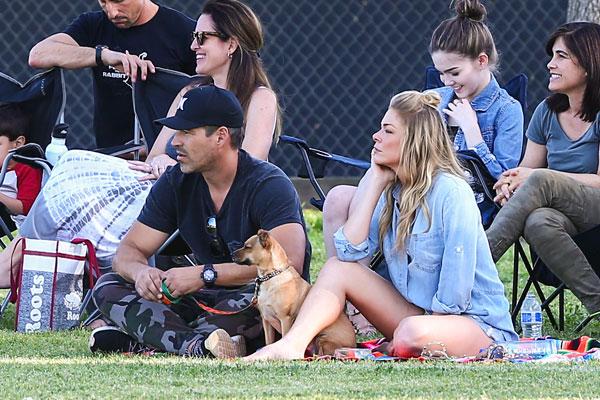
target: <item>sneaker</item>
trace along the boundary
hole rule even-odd
[[[146,348],[130,336],[114,326],[103,326],[93,330],[90,336],[89,343],[89,349],[93,352],[122,353],[135,352],[142,352]]]
[[[246,346],[244,337],[239,335],[232,337],[223,329],[217,329],[208,336],[204,342],[204,347],[216,358],[236,358],[246,356]]]

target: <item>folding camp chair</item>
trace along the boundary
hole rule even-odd
[[[110,155],[120,155],[145,148],[149,151],[152,147],[160,131],[161,127],[153,123],[154,120],[165,116],[173,100],[182,88],[198,79],[184,73],[163,68],[157,67],[155,73],[149,74],[146,80],[137,80],[132,87],[135,121],[134,138],[132,142],[123,145],[93,150]]]
[[[66,92],[64,80],[64,71],[60,68],[53,68],[37,74],[32,77],[24,84],[4,73],[0,72],[0,103],[19,103],[30,117],[31,123],[29,129],[29,142],[39,144],[44,150],[51,140],[51,134],[55,126],[59,123],[64,122],[64,113],[66,101]],[[139,139],[132,144],[94,150],[111,155],[118,155],[139,150],[144,146]]]
[[[0,71],[0,103],[19,103],[30,118],[28,137],[29,143],[17,149],[11,150],[6,157],[0,173],[0,185],[4,180],[8,164],[12,158],[18,162],[22,162],[32,166],[41,168],[45,171],[44,176],[46,180],[50,170],[50,165],[45,161],[43,148],[50,143],[51,135],[55,125],[63,121],[66,98],[63,71],[59,68],[54,68],[35,75],[23,84],[6,74]],[[12,241],[13,235],[8,226],[0,220],[0,231]],[[0,307],[0,318],[8,305],[8,295]],[[1,242],[0,247],[6,248],[5,244]]]
[[[536,256],[531,259],[535,262],[530,262],[523,247],[520,242],[516,242],[514,247],[511,310],[512,319],[514,324],[528,290],[533,286],[541,300],[543,309],[546,313],[551,324],[558,330],[562,330],[564,325],[564,295],[559,283],[555,293],[547,299],[544,296],[539,283],[535,276],[541,277],[546,275],[547,269]],[[527,106],[527,77],[523,74],[519,74],[508,82],[504,87],[510,95],[519,101],[525,113]],[[469,169],[476,174],[480,182],[490,182],[491,178],[482,163],[478,162],[478,157],[465,156],[464,152],[459,152],[459,158],[468,164]],[[427,89],[444,86],[436,69],[430,66],[426,70],[426,75],[424,87]],[[518,280],[520,259],[522,261],[529,275],[529,278],[521,295],[518,294]],[[549,304],[557,295],[559,299],[559,323],[557,324]],[[493,201],[493,193],[490,186],[483,184],[488,201]],[[526,150],[523,146],[521,158]],[[552,279],[548,277],[548,283]]]
[[[176,96],[184,87],[193,83],[199,79],[198,77],[193,77],[181,72],[171,70],[157,67],[155,73],[149,74],[146,80],[137,80],[133,86],[133,96],[134,112],[138,121],[147,146],[150,151],[162,127],[154,123],[154,120],[166,116],[171,104]]]
[[[320,185],[318,179],[323,177],[326,165],[330,160],[363,170],[367,170],[370,166],[369,162],[348,157],[332,153],[316,148],[310,147],[305,140],[293,136],[282,135],[279,139],[281,142],[293,145],[300,153],[303,161],[303,165],[298,175],[300,178],[308,178],[316,193],[319,198],[311,198],[310,202],[313,206],[322,211],[326,195]]]
[[[541,306],[553,327],[561,332],[564,328],[564,290],[567,286],[562,282],[546,267],[538,256],[532,251],[529,258],[525,250],[519,241],[514,245],[513,268],[512,297],[511,302],[511,314],[514,325],[516,321],[527,293],[533,287],[541,302]],[[581,248],[596,272],[600,273],[600,250],[596,250],[593,244],[590,246],[591,241],[598,238],[600,234],[600,226],[576,236],[575,241]],[[523,74],[519,74],[504,84],[503,87],[509,94],[520,102],[524,112],[527,108],[527,77]],[[469,163],[471,171],[476,171],[481,182],[489,179],[489,175],[481,163],[467,153],[459,151],[459,158]],[[425,89],[438,87],[443,85],[436,69],[430,66],[426,69]],[[526,285],[519,296],[518,288],[519,267],[521,260],[528,274]],[[551,302],[558,297],[559,301],[558,312],[558,324],[550,307]],[[554,291],[546,298],[539,284],[555,287]],[[581,331],[592,319],[588,317],[577,326],[576,331]],[[486,196],[490,196],[492,192],[487,189]],[[522,156],[525,149],[523,146]]]
[[[23,84],[4,73],[0,72],[0,103],[20,103],[25,111],[30,117],[29,142],[38,144],[44,149],[50,142],[51,134],[56,124],[63,121],[66,99],[63,72],[61,68],[54,68],[35,75]]]
[[[528,278],[520,296],[517,299],[518,284],[518,263],[515,263],[513,274],[513,296],[511,317],[512,315],[513,325],[516,321],[525,298],[532,285],[541,303],[541,308],[545,311],[554,329],[564,331],[564,290],[569,288],[557,277],[556,277],[533,250],[529,259],[520,245],[515,247],[515,251],[521,259],[525,267],[528,274]],[[595,272],[600,276],[600,248],[597,244],[600,233],[600,225],[585,232],[579,234],[573,237],[574,241],[582,251]],[[559,320],[557,324],[549,305],[558,297],[559,301],[558,310]],[[575,332],[579,332],[593,320],[594,316],[590,315],[583,320],[575,329]],[[546,297],[540,285],[541,284],[555,288],[550,295]]]

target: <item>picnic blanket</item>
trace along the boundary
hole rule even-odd
[[[583,336],[572,340],[562,340],[549,337],[544,337],[536,339],[521,339],[519,343],[533,343],[537,341],[552,341],[552,346],[547,346],[553,350],[543,353],[516,353],[509,350],[514,342],[501,342],[493,343],[489,348],[483,349],[477,356],[461,357],[450,357],[446,354],[444,346],[440,343],[433,343],[425,347],[420,356],[415,358],[421,361],[438,360],[444,360],[461,363],[482,362],[506,362],[517,363],[534,362],[538,363],[561,362],[579,362],[595,359],[600,360],[600,341],[587,336]],[[392,356],[386,350],[387,344],[383,338],[358,343],[358,347],[353,349],[345,348],[336,350],[335,356],[319,357],[305,357],[306,360],[334,359],[348,361],[368,360],[375,361],[403,361],[408,359]],[[529,347],[525,345],[523,349]]]

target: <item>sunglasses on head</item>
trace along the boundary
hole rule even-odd
[[[196,41],[199,46],[203,45],[205,41],[207,36],[212,36],[217,37],[223,39],[227,39],[227,36],[221,33],[214,31],[195,31],[191,33],[192,37],[192,41]]]
[[[217,230],[216,216],[210,216],[207,220],[206,226],[206,230],[210,238],[209,244],[210,250],[213,256],[218,257],[223,257],[228,255],[228,251],[222,240],[218,235]]]

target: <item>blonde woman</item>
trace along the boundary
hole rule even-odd
[[[508,311],[508,304],[488,247],[472,191],[463,177],[438,109],[440,98],[437,93],[408,91],[394,96],[377,132],[373,136],[372,164],[367,176],[358,186],[356,200],[360,203],[350,214],[347,222],[334,235],[337,257],[328,260],[303,305],[293,327],[284,338],[252,355],[248,359],[293,359],[302,357],[307,346],[317,333],[334,321],[343,308],[346,300],[350,300],[377,329],[390,339],[389,352],[400,357],[418,356],[425,346],[443,346],[449,356],[474,355],[495,341],[517,340]],[[389,269],[389,281],[366,267],[373,254],[381,248]]]

